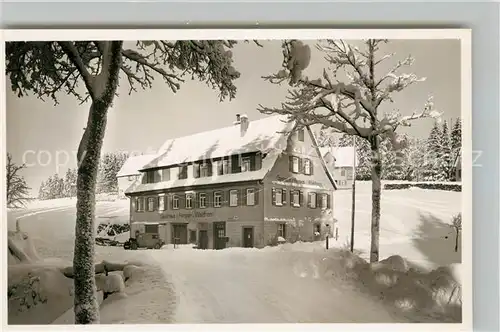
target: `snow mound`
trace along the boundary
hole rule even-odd
[[[17,264],[23,262],[29,262],[41,260],[39,256],[32,240],[27,233],[23,232],[19,230],[8,232],[8,264]]]
[[[73,307],[73,280],[65,277],[58,266],[44,266],[36,264],[23,263],[8,266],[8,324],[49,324],[68,310]]]
[[[125,288],[124,280],[121,274],[116,273],[112,273],[108,275],[96,275],[96,285],[98,291],[102,290],[105,293],[110,293],[123,292]]]
[[[429,272],[410,267],[404,257],[393,255],[377,263],[370,264],[363,259],[347,251],[331,250],[331,255],[322,260],[325,267],[321,268],[331,273],[334,278],[346,281],[361,291],[377,298],[386,304],[413,315],[439,318],[439,321],[452,322],[460,322],[462,305],[461,297],[460,268],[459,264],[452,266],[443,266]]]

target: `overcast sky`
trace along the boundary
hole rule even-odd
[[[197,81],[187,81],[175,95],[158,77],[152,89],[128,95],[128,87],[124,80],[108,117],[108,124],[103,151],[151,152],[157,150],[166,139],[231,125],[237,113],[249,115],[250,120],[263,117],[256,109],[259,103],[269,106],[277,106],[283,100],[287,90],[287,85],[279,86],[264,82],[261,77],[280,69],[282,58],[280,42],[267,41],[262,49],[252,44],[239,44],[233,49],[234,66],[242,75],[235,83],[238,89],[236,98],[231,101],[219,102],[217,92]],[[37,192],[41,181],[58,171],[63,176],[67,168],[75,166],[74,152],[77,147],[87,120],[88,104],[80,106],[72,97],[60,96],[60,105],[54,106],[50,100],[43,102],[31,96],[20,98],[13,94],[7,80],[7,149],[17,163],[24,161],[30,165],[23,173],[29,185]],[[428,79],[424,82],[418,83],[394,96],[395,103],[384,106],[384,110],[399,109],[403,115],[421,109],[429,95],[433,95],[436,108],[444,113],[446,119],[460,117],[460,40],[395,40],[383,46],[380,55],[395,52],[394,58],[379,70],[381,75],[390,67],[410,54],[416,59],[414,65],[406,71]],[[306,73],[310,78],[317,77],[324,67],[323,54],[313,47],[311,63]],[[404,130],[409,134],[426,138],[433,120],[415,121],[412,127]]]

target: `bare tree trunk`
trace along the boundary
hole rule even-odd
[[[460,230],[456,229],[455,247],[454,249],[456,253],[457,251],[458,253],[458,247],[459,231]]]
[[[95,247],[94,221],[95,217],[95,193],[98,167],[106,126],[107,112],[114,98],[118,84],[118,78],[121,62],[121,50],[122,42],[103,42],[102,49],[102,73],[96,77],[95,89],[95,96],[89,111],[88,121],[78,151],[77,200],[77,214],[75,232],[75,244],[73,261],[75,294],[74,302],[75,318],[75,324],[99,324],[99,305],[96,292],[94,259]]]
[[[380,225],[380,215],[381,185],[382,162],[379,149],[380,139],[377,134],[370,139],[371,147],[371,161],[372,197],[371,231],[371,237],[370,260],[371,263],[379,261],[379,247]]]

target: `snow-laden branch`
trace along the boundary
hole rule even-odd
[[[438,121],[440,120],[443,113],[438,111],[434,109],[433,97],[429,97],[426,102],[422,110],[418,111],[414,111],[411,115],[406,116],[402,116],[399,112],[395,112],[387,114],[384,117],[379,123],[379,133],[394,132],[400,126],[411,126],[411,122],[418,119],[425,118],[432,118]]]
[[[88,92],[92,99],[96,98],[95,97],[94,89],[93,85],[94,81],[94,78],[87,69],[76,47],[72,42],[68,41],[61,41],[58,42],[62,49],[64,51],[68,58],[74,65],[78,71],[83,80]]]

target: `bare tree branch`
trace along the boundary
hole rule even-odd
[[[60,41],[59,44],[68,57],[71,62],[75,65],[82,78],[84,82],[88,92],[92,99],[95,97],[93,84],[94,82],[94,78],[89,72],[86,67],[75,46],[72,42],[68,42]]]

